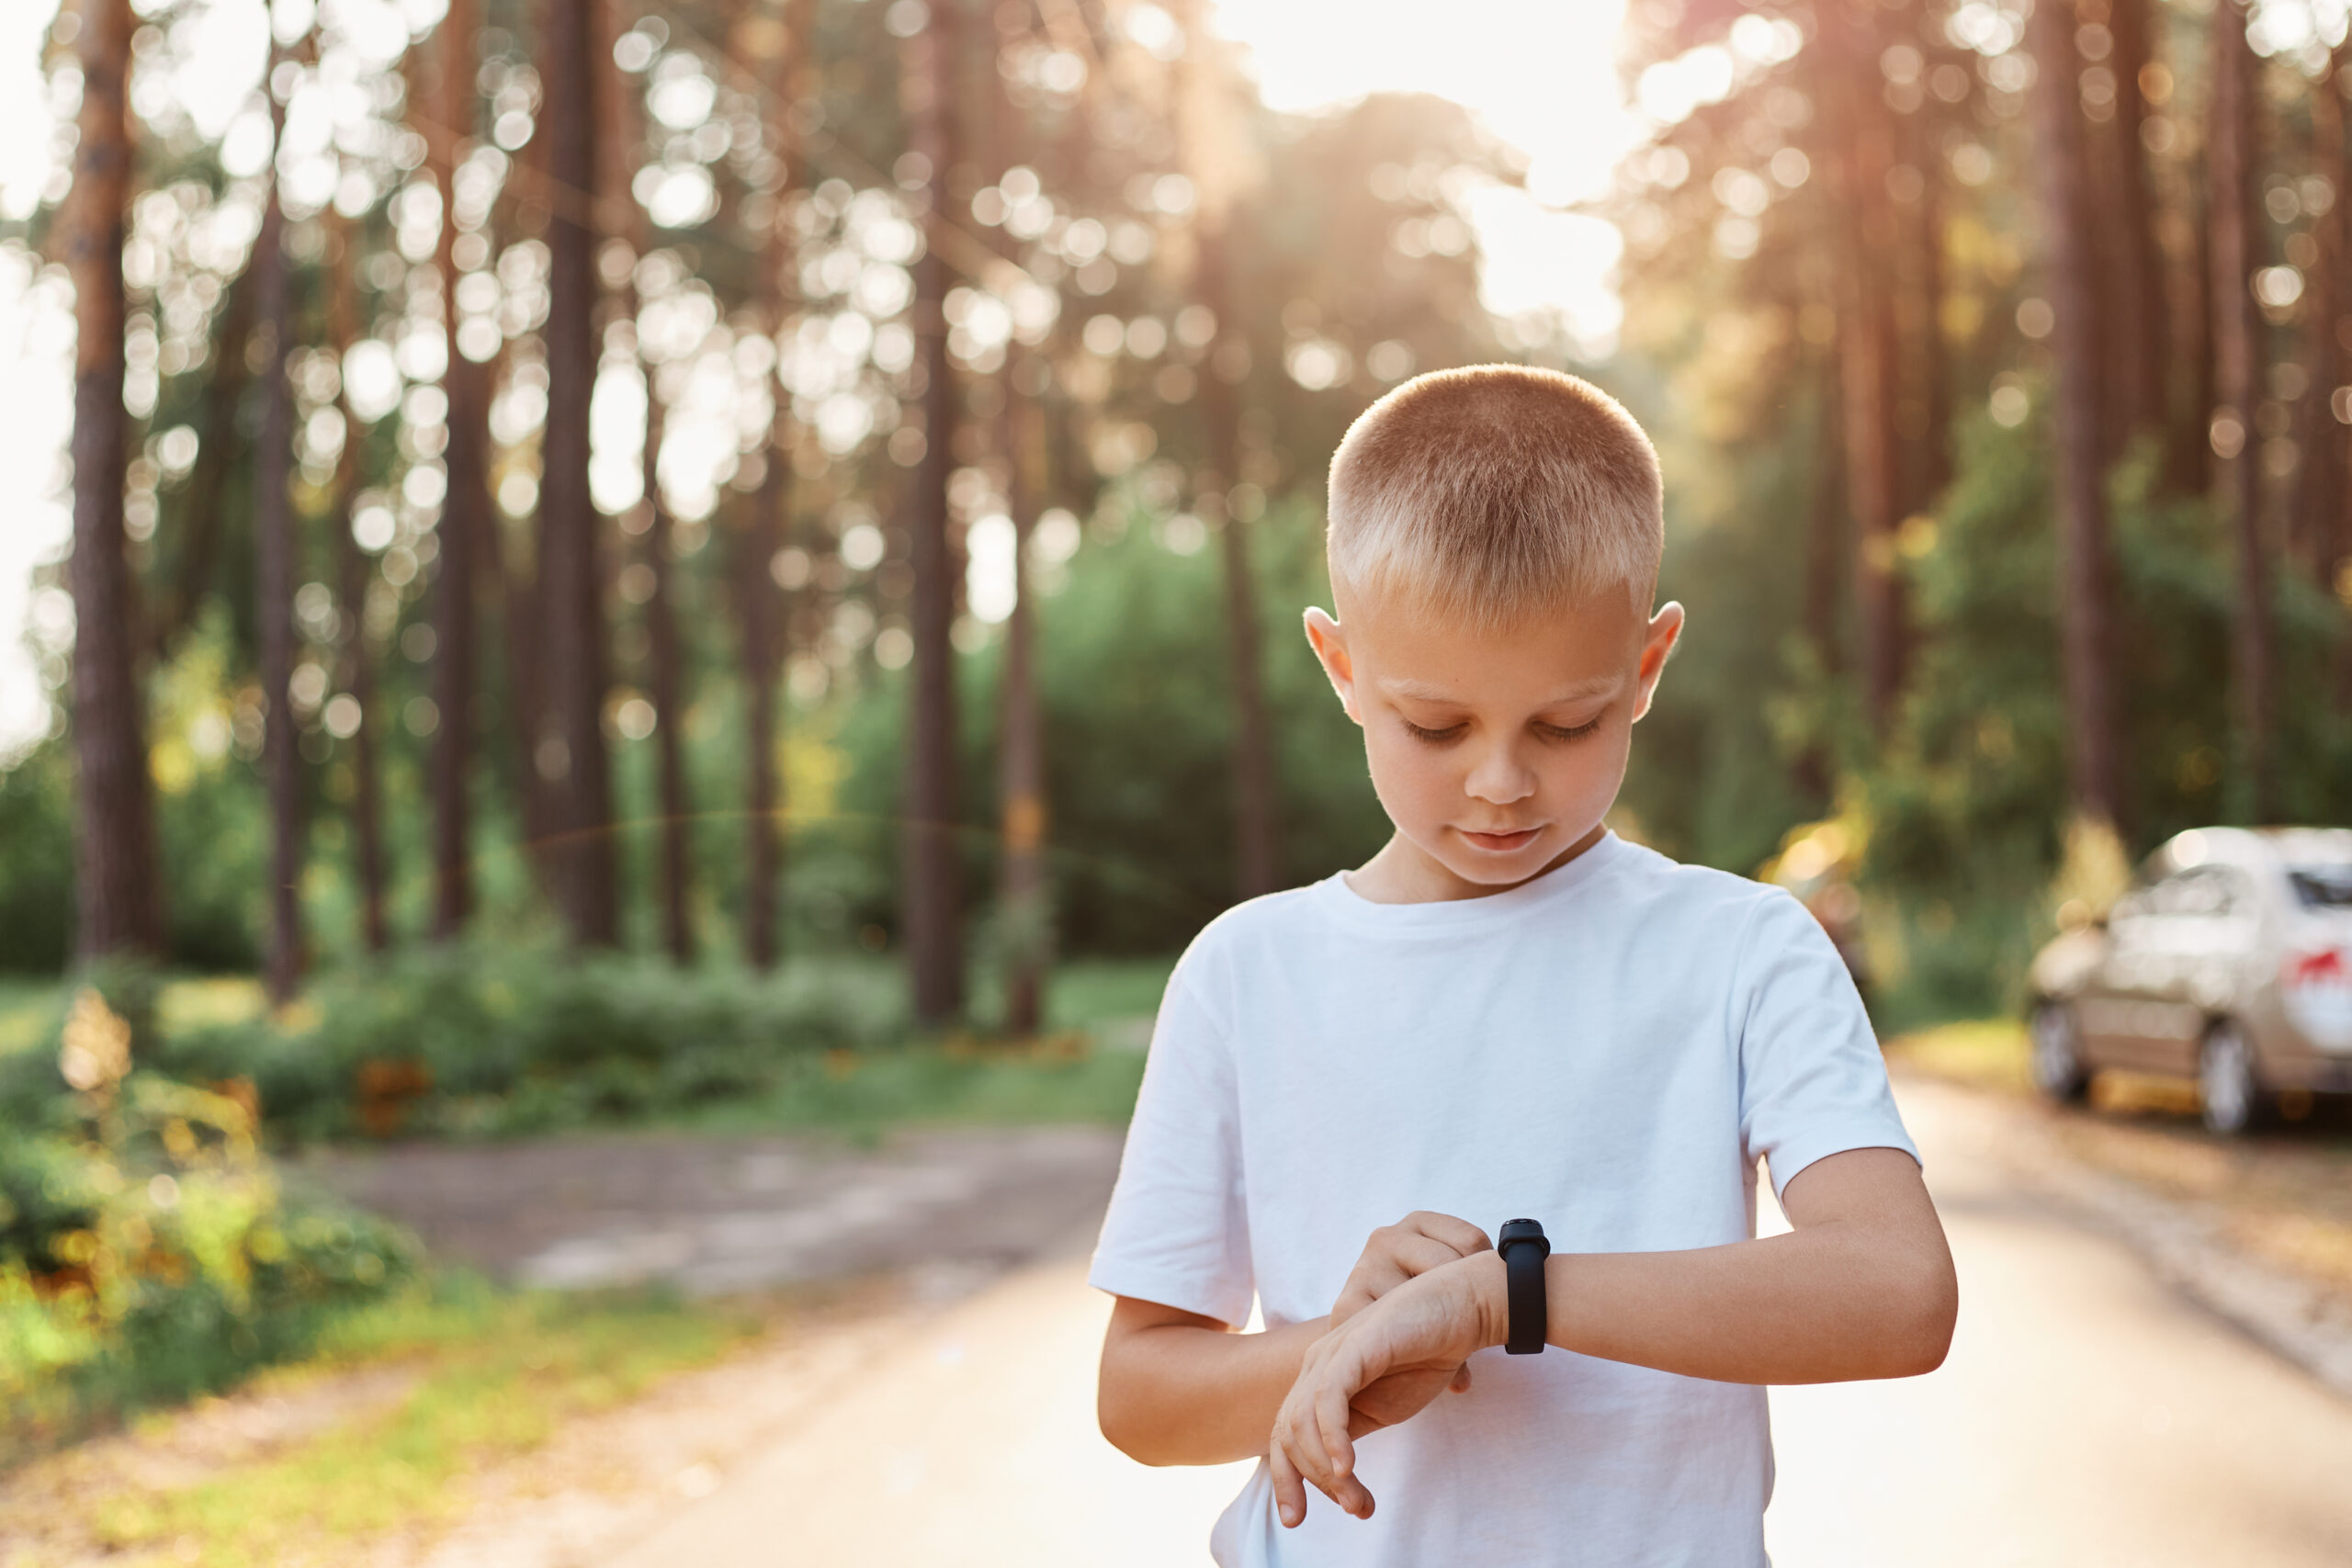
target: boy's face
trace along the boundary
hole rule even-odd
[[[1669,604],[1645,620],[1622,585],[1560,614],[1534,617],[1500,632],[1476,632],[1349,595],[1339,596],[1341,622],[1312,608],[1306,614],[1307,636],[1349,714],[1363,728],[1372,781],[1398,837],[1371,867],[1376,886],[1357,888],[1385,902],[1480,897],[1526,881],[1593,841],[1623,781],[1633,724],[1643,716],[1684,620],[1680,605]]]

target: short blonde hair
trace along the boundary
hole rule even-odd
[[[1564,373],[1511,365],[1483,365],[1425,374],[1394,389],[1358,417],[1339,446],[1329,470],[1327,550],[1334,587],[1374,597],[1398,596],[1422,613],[1492,629],[1582,600],[1622,582],[1646,611],[1663,547],[1662,487],[1657,452],[1623,406],[1588,382]]]

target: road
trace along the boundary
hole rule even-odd
[[[1936,1375],[1905,1382],[1776,1391],[1772,1397],[1780,1475],[1767,1535],[1781,1567],[2210,1568],[2227,1563],[2336,1568],[2352,1562],[2352,1406],[2166,1288],[2125,1247],[2057,1211],[1996,1158],[2000,1113],[1960,1091],[1914,1081],[1902,1095],[1960,1265],[1964,1305],[1951,1359]],[[1093,1363],[1108,1303],[1087,1290],[1075,1255],[1033,1263],[921,1325],[806,1422],[731,1462],[709,1495],[679,1509],[608,1562],[617,1568],[875,1568],[1199,1564],[1209,1524],[1247,1470],[1147,1471],[1109,1450],[1092,1423]]]

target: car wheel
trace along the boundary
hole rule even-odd
[[[2240,1027],[2225,1020],[2211,1026],[2201,1043],[2199,1059],[2199,1086],[2204,1123],[2210,1131],[2222,1135],[2238,1135],[2259,1124],[2269,1101],[2257,1075],[2253,1052]]]
[[[2036,1087],[2048,1099],[2060,1103],[2077,1102],[2086,1097],[2092,1073],[2083,1055],[2079,1032],[2071,1007],[2061,1001],[2046,1000],[2037,1005],[2030,1015],[2031,1072]]]

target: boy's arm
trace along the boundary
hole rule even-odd
[[[1695,1250],[1623,1254],[1555,1254],[1546,1261],[1547,1343],[1589,1355],[1720,1382],[1795,1383],[1919,1375],[1941,1364],[1957,1314],[1957,1281],[1942,1231],[1914,1160],[1898,1149],[1854,1149],[1815,1161],[1787,1183],[1782,1204],[1794,1228],[1789,1235]],[[1372,1496],[1353,1476],[1349,1404],[1357,1391],[1385,1375],[1455,1361],[1504,1340],[1509,1324],[1504,1269],[1500,1258],[1483,1252],[1414,1278],[1311,1348],[1275,1422],[1272,1452],[1278,1503],[1286,1524],[1305,1517],[1304,1477],[1356,1517],[1369,1517]]]
[[[1306,1349],[1327,1331],[1329,1319],[1321,1317],[1257,1333],[1241,1333],[1213,1318],[1146,1301],[1118,1297],[1101,1358],[1097,1412],[1102,1433],[1116,1448],[1143,1463],[1158,1465],[1223,1463],[1262,1454],[1277,1410],[1297,1378]]]
[[[1106,1438],[1129,1456],[1149,1464],[1213,1464],[1261,1455],[1276,1412],[1297,1377],[1306,1348],[1323,1335],[1412,1278],[1491,1247],[1486,1233],[1465,1220],[1419,1211],[1373,1233],[1329,1315],[1258,1334],[1238,1334],[1218,1319],[1147,1301],[1119,1296],[1104,1342],[1098,1389],[1098,1418]],[[1466,1388],[1466,1375],[1457,1362],[1440,1376],[1396,1378],[1357,1398],[1359,1432],[1408,1418],[1445,1387]]]

